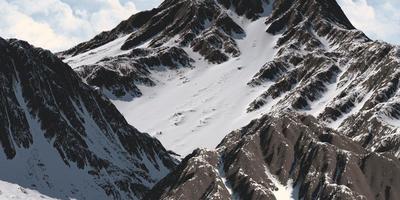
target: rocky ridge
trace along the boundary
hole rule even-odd
[[[321,126],[315,118],[294,113],[285,113],[280,115],[270,116],[266,115],[260,119],[252,121],[249,125],[228,135],[218,146],[215,151],[199,149],[184,159],[175,171],[159,182],[145,198],[150,199],[273,199],[398,199],[400,194],[395,188],[399,188],[400,164],[399,160],[389,154],[380,154],[368,151],[358,144],[347,137],[329,128]]]
[[[277,20],[268,20],[271,24],[268,29],[269,33],[284,32],[277,44],[279,51],[274,60],[265,64],[249,83],[251,85],[260,85],[266,82],[274,82],[258,99],[252,102],[248,110],[253,111],[266,104],[273,99],[282,99],[277,104],[278,109],[288,108],[303,113],[311,114],[327,125],[340,130],[369,149],[378,152],[389,151],[394,155],[399,156],[399,146],[398,127],[394,121],[398,120],[396,103],[397,99],[397,68],[400,64],[399,60],[399,47],[378,41],[372,41],[360,31],[354,28],[344,15],[337,15],[333,17],[325,16],[325,10],[335,10],[330,13],[341,13],[340,8],[332,3],[319,1],[295,1],[287,13],[279,13],[279,6],[273,14]],[[318,11],[313,17],[306,18],[298,13],[310,13]],[[339,24],[339,19],[343,19]]]
[[[12,183],[17,183],[23,187],[33,189],[51,197],[65,199],[69,198],[88,199],[139,199],[160,179],[176,166],[176,162],[163,147],[159,141],[129,125],[124,118],[107,98],[82,82],[70,67],[48,51],[34,47],[26,42],[14,39],[8,40],[0,39],[0,61],[2,65],[0,69],[0,131],[1,159],[0,174],[0,179]]]

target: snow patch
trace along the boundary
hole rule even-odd
[[[298,200],[298,188],[294,187],[293,186],[293,180],[289,180],[286,186],[280,183],[280,182],[275,176],[271,174],[268,168],[265,168],[265,172],[274,185],[277,189],[278,190],[272,190],[273,195],[274,195],[277,200]]]
[[[3,181],[0,180],[0,200],[55,200],[55,199],[42,194],[37,191],[25,188],[15,184],[10,183]]]

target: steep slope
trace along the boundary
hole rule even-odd
[[[70,67],[48,51],[39,48],[35,48],[24,41],[0,39],[0,110],[0,180],[34,190],[51,197],[63,199],[75,198],[80,199],[138,199],[175,166],[175,161],[158,141],[146,134],[140,132],[128,124],[112,103],[102,95],[83,83]]]
[[[322,122],[333,128],[339,129],[359,143],[371,150],[379,152],[390,152],[394,155],[399,156],[399,129],[397,111],[397,92],[399,87],[397,83],[398,67],[400,63],[400,48],[383,42],[371,41],[361,32],[353,28],[345,17],[337,14],[342,12],[334,1],[295,1],[286,12],[279,12],[280,8],[287,5],[278,5],[268,22],[271,23],[267,31],[271,33],[284,32],[277,44],[279,51],[274,60],[264,65],[249,84],[258,85],[264,82],[273,82],[270,88],[251,104],[248,110],[253,112],[274,99],[283,99],[277,103],[277,109],[284,109],[289,108],[298,112],[310,114],[316,117]],[[337,15],[333,16],[329,15],[328,11]],[[303,13],[307,13],[309,17],[304,17]],[[342,19],[341,23],[337,22]]]
[[[142,20],[134,16],[106,34],[113,35],[124,27],[137,27],[130,32],[119,32],[120,38],[111,41],[104,39],[97,43],[106,44],[90,48],[77,48],[61,53],[87,83],[101,90],[111,98],[130,123],[156,136],[168,147],[182,154],[187,154],[197,147],[214,147],[224,134],[240,127],[265,113],[290,110],[314,116],[322,123],[341,131],[368,149],[377,152],[389,152],[396,157],[400,155],[399,145],[398,82],[398,67],[400,63],[400,48],[383,42],[372,41],[350,23],[335,0],[254,0],[250,1],[232,0],[196,0],[167,0],[160,7],[148,12]],[[88,46],[100,38],[81,44]]]
[[[229,134],[218,146],[216,150],[197,150],[183,160],[176,170],[157,184],[145,198],[150,199],[244,199],[269,199],[273,200],[298,199],[357,199],[394,200],[400,198],[400,161],[389,154],[380,154],[369,152],[355,142],[329,128],[321,126],[315,118],[288,112],[282,114],[268,115],[253,121],[245,127]]]

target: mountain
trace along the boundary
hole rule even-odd
[[[335,1],[285,0],[268,1],[264,0],[245,1],[233,0],[206,0],[198,1],[170,0],[162,3],[158,8],[134,15],[110,31],[102,33],[91,40],[59,54],[65,58],[85,81],[113,99],[117,107],[127,118],[129,122],[155,135],[162,132],[158,137],[170,148],[186,155],[196,147],[214,147],[218,142],[201,142],[217,131],[215,141],[219,141],[230,131],[241,127],[266,113],[287,110],[312,115],[328,126],[339,130],[372,151],[399,154],[398,120],[397,95],[398,85],[397,68],[400,62],[400,47],[370,39],[352,25]],[[180,142],[181,148],[175,145],[176,140]],[[190,143],[194,137],[196,142]]]
[[[314,117],[301,115],[294,113],[285,113],[273,116],[265,116],[252,122],[244,128],[235,131],[226,136],[215,150],[198,149],[184,159],[177,169],[157,184],[144,199],[267,199],[276,200],[296,199],[398,199],[400,195],[398,190],[400,182],[400,160],[390,155],[383,155],[365,150],[362,146],[332,129],[321,126]]]
[[[380,41],[373,41],[351,24],[335,0],[166,0],[157,8],[134,15],[110,31],[104,32],[92,39],[57,55],[69,63],[85,82],[109,98],[130,123],[156,137],[168,148],[186,157],[175,170],[157,184],[144,199],[237,199],[398,199],[400,143],[399,84],[400,47]]]
[[[23,41],[12,39],[8,40],[0,39],[0,95],[0,163],[0,170],[1,190],[5,188],[20,188],[21,198],[26,194],[36,191],[49,197],[60,199],[140,199],[158,181],[170,172],[176,165],[176,161],[164,148],[159,141],[129,125],[124,118],[107,98],[82,82],[73,70],[49,51],[34,47]],[[0,192],[0,199],[6,198],[10,191]]]
[[[106,38],[113,38],[113,34],[120,36],[110,42],[102,37],[98,36],[69,50],[57,54],[72,66],[85,82],[99,90],[111,99],[131,124],[138,125],[140,129],[156,136],[163,141],[167,148],[184,155],[191,152],[195,146],[204,146],[213,147],[231,130],[245,125],[259,114],[245,114],[246,108],[260,93],[246,85],[263,64],[275,54],[274,44],[277,38],[269,34],[265,34],[265,19],[272,10],[272,4],[267,1],[236,2],[207,0],[203,1],[164,1],[160,6],[147,14],[154,13],[148,20],[135,15],[112,30],[101,34]],[[131,26],[135,26],[130,34],[119,31]],[[216,138],[211,141],[206,140],[213,131]],[[237,7],[240,11],[229,11],[228,7]],[[91,48],[96,43],[102,46]],[[187,137],[188,133],[197,138]],[[224,127],[218,125],[226,123]],[[145,24],[139,23],[139,19]]]

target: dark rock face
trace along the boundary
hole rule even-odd
[[[221,142],[216,151],[197,150],[190,155],[180,164],[176,170],[161,181],[147,194],[146,199],[173,199],[181,197],[193,199],[229,199],[233,196],[240,199],[280,199],[277,195],[278,189],[283,190],[276,184],[279,182],[293,186],[292,196],[301,199],[399,199],[400,162],[392,156],[369,152],[360,145],[337,132],[331,129],[321,126],[315,118],[291,113],[287,113],[275,117],[267,116],[252,122],[247,126],[230,134]]]
[[[32,168],[27,166],[28,171],[35,170],[35,163],[42,168],[53,168],[43,163],[51,163],[61,159],[68,167],[76,167],[80,170],[87,171],[92,177],[92,181],[105,191],[102,192],[113,199],[125,199],[140,198],[155,183],[164,175],[175,166],[175,162],[159,142],[148,135],[140,132],[128,124],[109,100],[83,83],[70,67],[48,51],[33,47],[24,41],[14,40],[6,41],[0,38],[0,82],[2,86],[0,90],[0,140],[1,148],[5,155],[6,161],[0,157],[3,166],[15,159],[28,159],[26,165],[33,164]],[[25,158],[21,152],[27,149],[45,148],[50,147],[46,151],[58,151],[58,157],[47,160],[35,160],[34,156]],[[32,185],[41,185],[46,179],[41,180],[29,180]],[[47,141],[41,146],[37,146],[40,137]],[[0,175],[2,180],[10,172],[2,171]],[[15,174],[15,178],[20,179],[22,175]],[[46,172],[48,176],[52,176],[51,172]],[[19,173],[17,169],[11,173]],[[71,193],[72,197],[79,194]],[[161,176],[153,176],[157,173]],[[47,184],[59,184],[47,182]]]

